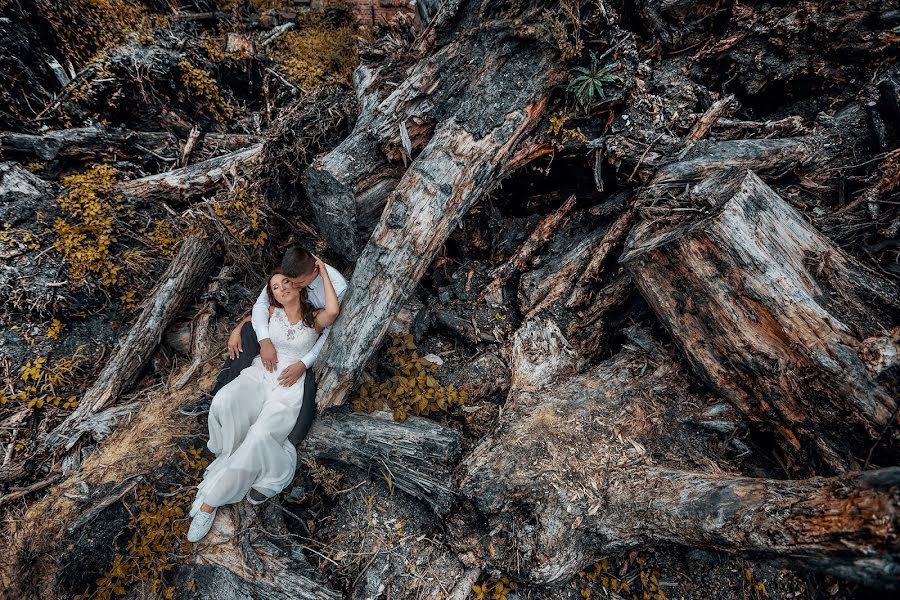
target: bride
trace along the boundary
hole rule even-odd
[[[188,542],[197,542],[207,534],[213,522],[218,507],[240,501],[252,488],[268,498],[277,494],[292,481],[296,467],[296,451],[288,438],[300,411],[306,374],[297,364],[315,343],[322,330],[334,322],[340,311],[337,296],[324,264],[316,257],[325,290],[325,309],[317,311],[308,303],[306,287],[297,289],[279,267],[268,279],[267,289],[269,301],[270,338],[277,352],[278,361],[274,371],[266,371],[259,356],[232,381],[217,392],[212,401],[208,417],[209,439],[207,446],[217,457],[207,468],[190,511],[192,519],[187,535]]]

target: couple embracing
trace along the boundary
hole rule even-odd
[[[297,462],[295,447],[306,435],[315,413],[315,383],[312,366],[340,310],[340,303],[348,285],[339,272],[302,248],[292,247],[286,253],[279,268],[274,269],[253,308],[251,315],[240,322],[229,337],[228,358],[214,388],[208,417],[209,439],[207,446],[217,457],[207,468],[190,511],[192,519],[187,536],[188,541],[197,542],[207,534],[213,523],[217,508],[244,499],[256,504],[276,495],[293,480]]]

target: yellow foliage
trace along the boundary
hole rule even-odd
[[[179,233],[176,227],[170,222],[166,220],[160,220],[155,225],[149,236],[153,250],[159,255],[167,257],[173,256],[180,239]]]
[[[190,550],[190,544],[186,539],[188,511],[193,498],[192,484],[198,483],[208,462],[200,448],[190,448],[181,455],[181,471],[188,476],[179,484],[173,484],[163,497],[152,485],[142,484],[136,493],[137,509],[132,511],[129,524],[132,534],[124,553],[116,555],[111,566],[96,582],[96,589],[91,593],[89,588],[73,600],[104,599],[124,595],[129,587],[138,582],[145,582],[153,593],[166,597],[172,597],[175,591],[174,587],[165,585],[165,576],[177,563],[177,554],[187,554]],[[194,590],[197,584],[193,580],[187,584],[190,591]]]
[[[493,576],[487,580],[472,586],[469,598],[472,600],[507,600],[507,594],[516,590],[517,585],[506,576],[497,577]]]
[[[240,186],[233,193],[229,199],[212,202],[212,209],[218,221],[239,244],[244,246],[259,247],[264,245],[268,237],[265,228],[266,210],[267,204],[265,198],[257,192]]]
[[[316,484],[322,487],[326,494],[333,497],[339,490],[338,485],[343,478],[343,474],[320,463],[311,458],[304,458],[304,463],[310,470],[311,477]]]
[[[60,333],[64,325],[62,322],[57,319],[53,319],[51,324],[47,332],[47,337],[50,339],[58,339]]]
[[[280,71],[305,92],[311,92],[323,85],[349,83],[352,74],[359,62],[356,31],[353,25],[336,27],[329,24],[318,14],[310,13],[301,22],[298,28],[281,35],[272,44],[268,52],[278,65]]]
[[[592,591],[590,586],[597,583],[604,591],[603,597],[608,596],[610,591],[623,595],[630,594],[629,599],[634,600],[666,600],[666,596],[659,586],[656,574],[647,569],[646,559],[639,556],[636,552],[632,552],[621,568],[611,569],[609,561],[606,557],[598,561],[589,568],[579,571],[578,575],[585,580],[587,586],[581,589],[582,598],[591,598]],[[636,570],[631,571],[627,569],[632,565],[637,566]]]
[[[549,130],[552,137],[551,144],[555,150],[561,150],[567,142],[573,141],[581,143],[587,143],[587,136],[578,128],[572,129],[566,128],[565,124],[569,117],[564,114],[560,113],[549,118],[550,125]]]
[[[69,0],[62,2],[55,0],[37,0],[38,11],[50,23],[57,45],[76,66],[82,66],[89,62],[96,54],[107,48],[121,43],[129,32],[135,31],[146,37],[154,20],[137,1],[123,0]],[[161,17],[156,16],[157,25]]]
[[[109,286],[116,284],[121,266],[110,261],[110,247],[115,241],[113,234],[113,222],[116,210],[110,197],[115,183],[116,170],[108,165],[96,165],[83,174],[64,177],[62,182],[68,189],[58,200],[58,205],[65,218],[56,218],[53,228],[57,238],[53,246],[63,255],[67,264],[70,279],[81,282],[89,275],[98,275],[102,284]]]
[[[221,95],[217,82],[208,72],[194,65],[188,59],[184,58],[178,63],[181,81],[190,99],[198,111],[205,113],[217,122],[224,123],[231,119],[234,115],[234,109]]]
[[[45,356],[26,361],[20,370],[20,381],[11,394],[0,393],[0,404],[5,404],[10,400],[15,400],[30,408],[43,408],[46,404],[66,409],[77,407],[78,403],[76,396],[63,394],[63,390],[75,387],[78,383],[78,376],[84,364],[85,358],[80,354],[84,347],[80,345],[70,357],[62,357],[50,364]],[[59,321],[54,320],[54,324],[62,325]]]
[[[14,248],[20,250],[36,250],[40,248],[40,244],[38,243],[37,239],[32,233],[22,229],[14,228],[8,223],[4,223],[2,230],[0,230],[0,244],[9,248]]]
[[[444,387],[434,377],[437,365],[419,356],[411,334],[394,337],[388,350],[394,374],[389,380],[378,383],[371,381],[365,382],[360,388],[357,396],[351,399],[355,410],[369,412],[382,409],[386,405],[393,411],[394,419],[403,422],[410,414],[425,415],[440,411],[448,411],[453,404],[463,405],[466,397],[464,390],[458,390],[452,385]]]

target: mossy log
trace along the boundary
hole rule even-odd
[[[866,338],[888,336],[900,305],[897,287],[857,261],[813,228],[804,218],[752,172],[732,171],[705,180],[692,191],[696,206],[713,206],[710,217],[656,232],[647,224],[634,228],[622,259],[644,298],[668,329],[696,371],[717,391],[732,402],[758,429],[773,438],[784,463],[793,471],[831,473],[861,468],[879,436],[890,426],[899,402],[870,370],[858,349]],[[880,444],[885,457],[897,457],[900,435],[894,428]]]
[[[586,368],[584,360],[572,351],[553,321],[530,320],[516,334],[511,351],[512,385],[498,428],[463,460],[461,494],[474,510],[458,512],[450,524],[454,548],[461,553],[471,552],[485,567],[500,569],[518,579],[540,584],[559,584],[571,579],[583,566],[606,555],[645,545],[676,544],[759,557],[779,557],[791,563],[839,572],[871,586],[897,589],[900,570],[900,467],[801,480],[760,479],[713,471],[695,471],[666,466],[685,452],[675,436],[661,442],[655,421],[665,422],[666,414],[682,402],[695,403],[686,391],[685,372],[658,346],[628,349],[597,366]]]

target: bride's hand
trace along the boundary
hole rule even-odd
[[[325,263],[322,259],[315,255],[313,255],[314,261],[319,274],[327,278],[328,275]]]
[[[278,380],[280,384],[286,387],[290,387],[296,383],[304,373],[306,369],[306,365],[301,361],[299,361],[285,368],[279,376]]]

